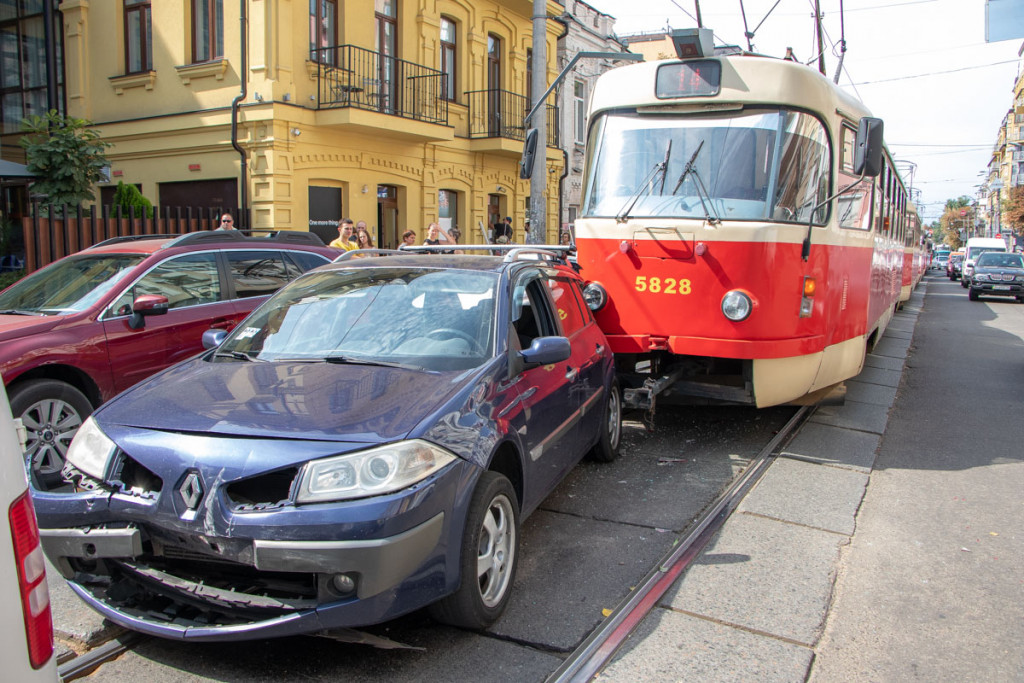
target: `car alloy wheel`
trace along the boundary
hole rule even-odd
[[[30,475],[36,487],[44,490],[60,482],[67,451],[74,436],[83,422],[92,412],[92,406],[82,393],[70,385],[56,380],[42,380],[19,385],[11,391],[12,414],[21,418],[26,430],[26,446],[25,457],[30,466]]]
[[[431,615],[440,622],[460,627],[479,630],[489,627],[504,611],[510,596],[518,559],[519,519],[517,497],[509,480],[500,473],[488,471],[481,474],[468,509],[461,550],[460,568],[461,574],[460,586],[455,592],[430,606]]]
[[[614,461],[618,456],[621,436],[622,410],[621,396],[617,380],[614,380],[609,388],[605,406],[605,415],[601,425],[602,433],[600,438],[590,452],[590,456],[593,460],[606,463]]]

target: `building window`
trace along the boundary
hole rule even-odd
[[[124,7],[124,14],[126,57],[126,73],[138,73],[152,70],[152,43],[151,4],[150,0],[125,0]]]
[[[192,0],[193,63],[215,60],[224,56],[223,43],[223,0]]]
[[[532,99],[533,62],[533,50],[527,47],[526,58],[526,87],[525,91],[527,100],[527,111],[531,109],[533,104]]]
[[[46,51],[43,8],[43,2],[15,3],[9,1],[0,3],[0,116],[3,133],[19,133],[23,117],[43,114],[51,107],[63,112],[63,64],[61,39],[63,34],[60,15],[56,10],[57,0],[50,0],[54,7],[54,24],[57,100],[52,103],[47,103],[46,60]]]
[[[337,62],[336,50],[332,49],[336,44],[337,30],[337,0],[309,0],[310,6],[310,50],[311,60],[336,66]]]
[[[581,80],[574,81],[574,139],[576,144],[583,144],[585,137],[586,116],[585,101],[586,97],[585,90],[585,83]]]
[[[440,69],[443,73],[442,88],[442,98],[451,101],[455,101],[457,92],[456,65],[456,23],[446,17],[442,17],[440,32]]]
[[[461,235],[460,229],[458,227],[458,195],[454,190],[438,190],[438,221],[441,227],[447,231],[451,237],[458,242]]]

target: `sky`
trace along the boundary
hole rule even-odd
[[[839,85],[859,98],[878,117],[884,119],[886,142],[906,182],[914,188],[919,209],[926,225],[939,217],[947,200],[966,195],[976,200],[1003,120],[1011,106],[1023,39],[985,43],[985,0],[819,0],[825,31],[825,63],[827,76],[832,79],[838,66],[841,36],[845,35],[846,51]],[[742,5],[755,52],[781,57],[790,46],[799,60],[817,65],[817,48],[813,22],[813,0],[699,0],[703,27],[714,29],[716,45],[731,44],[747,48]],[[616,18],[615,31],[618,35],[696,27],[695,0],[584,0],[587,4]],[[1024,7],[1024,0],[998,0]]]

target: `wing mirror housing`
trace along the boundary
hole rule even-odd
[[[225,339],[228,333],[226,330],[220,329],[207,329],[202,336],[202,347],[207,350],[218,347]]]
[[[570,343],[566,337],[552,336],[550,337],[540,337],[533,340],[530,347],[521,352],[521,357],[527,366],[547,365],[557,363],[568,359],[571,354]]]
[[[524,145],[520,165],[520,171],[519,176],[522,180],[531,178],[535,161],[538,132],[536,128],[531,128],[526,131]]]
[[[854,173],[861,176],[874,177],[879,175],[882,167],[883,139],[884,122],[880,119],[872,117],[863,117],[860,121],[856,137],[854,160]]]
[[[167,313],[169,309],[169,302],[167,297],[162,295],[141,295],[134,300],[132,307],[132,313],[128,320],[129,327],[132,329],[142,329],[145,325],[145,317],[155,315],[162,315]]]

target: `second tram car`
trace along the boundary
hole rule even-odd
[[[904,253],[920,247],[908,194],[887,151],[876,177],[863,177],[854,171],[858,148],[863,154],[866,108],[816,71],[796,62],[749,54],[706,56],[695,57],[625,66],[602,74],[593,92],[589,115],[583,206],[575,225],[578,257],[590,304],[616,355],[621,377],[636,386],[672,380],[671,392],[686,399],[767,406],[810,401],[861,370],[868,347],[882,334],[898,303],[903,284]]]

